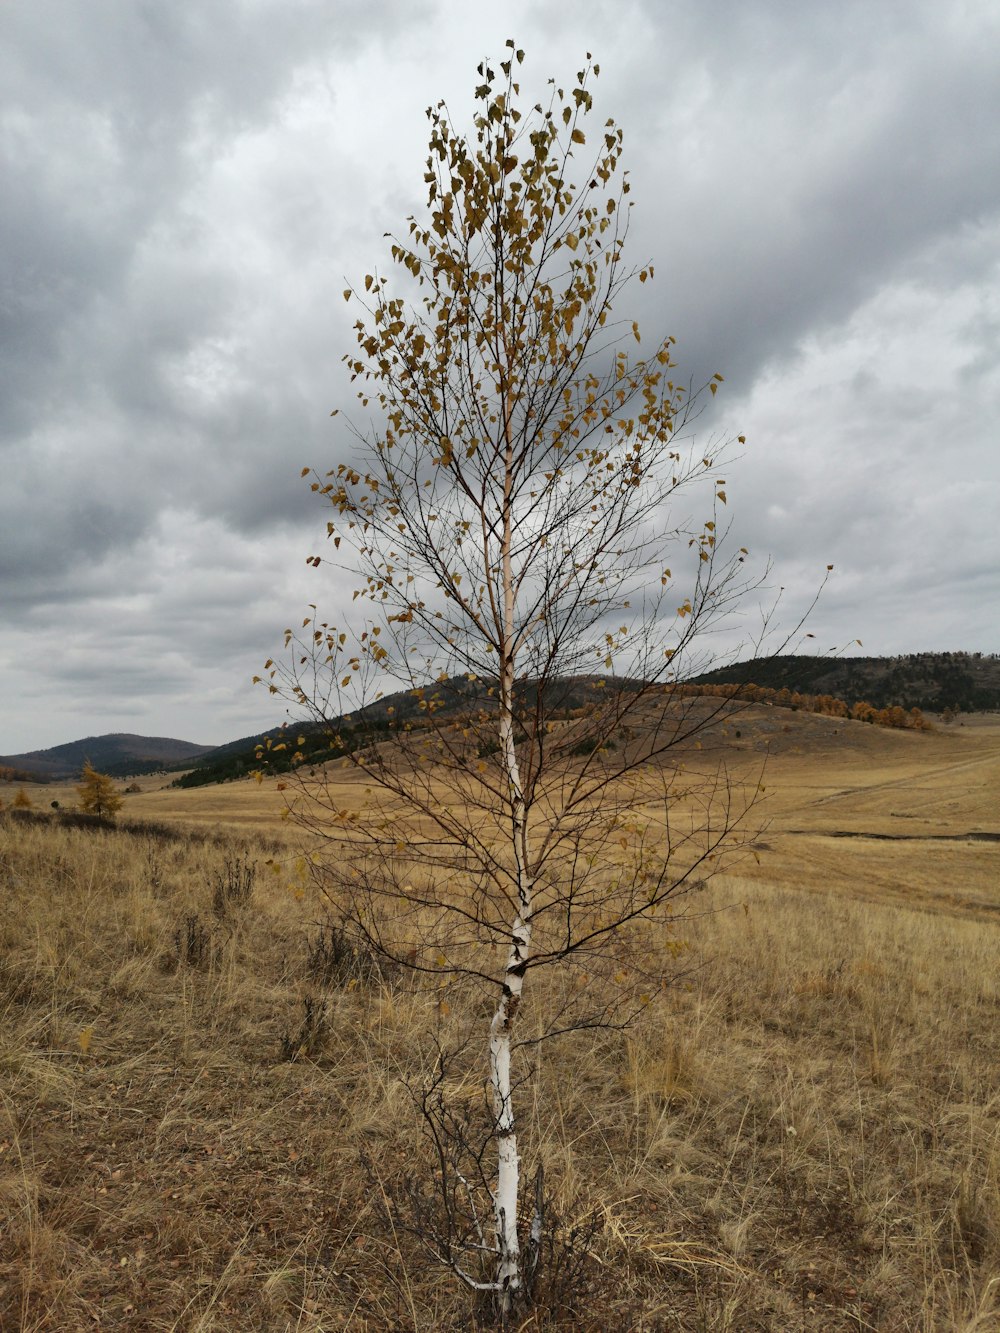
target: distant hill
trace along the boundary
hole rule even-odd
[[[89,761],[98,771],[113,776],[127,776],[156,771],[194,761],[214,747],[169,738],[141,736],[123,733],[113,733],[95,737],[89,737],[47,749],[8,756],[0,756],[0,766],[43,780],[55,781],[78,776],[85,762]]]
[[[184,788],[237,780],[262,766],[256,749],[270,741],[281,748],[268,748],[266,770],[276,774],[286,772],[302,760],[309,764],[320,764],[343,755],[346,748],[387,738],[394,727],[419,720],[426,705],[410,690],[403,690],[373,702],[357,712],[329,720],[324,726],[302,721],[223,745],[195,760],[191,770],[177,779],[173,785]],[[472,683],[463,675],[427,687],[426,693],[438,695],[438,709],[445,715],[473,707],[489,707],[497,684],[485,678]],[[580,677],[555,680],[547,689],[546,707],[551,716],[563,715],[586,706],[594,691],[607,683],[604,677]],[[632,688],[630,681],[618,681],[621,689]],[[337,743],[331,743],[331,732],[337,733]]]
[[[1000,710],[1000,655],[957,652],[914,654],[892,658],[864,657],[837,658],[789,655],[736,664],[694,677],[688,684],[750,684],[811,696],[832,696],[850,706],[866,702],[878,710],[897,708],[931,713]],[[391,727],[419,717],[423,704],[408,690],[373,703],[352,718],[332,719],[327,727],[303,723],[235,741],[202,755],[174,785],[189,787],[240,779],[260,767],[256,746],[272,742],[267,755],[267,771],[278,774],[296,766],[297,756],[314,765],[339,756],[353,743],[368,744],[390,734]],[[553,682],[546,707],[553,717],[587,707],[594,690],[608,683],[601,677],[577,677]],[[460,676],[433,688],[441,693],[444,712],[483,705],[491,693],[491,681],[470,684]],[[331,747],[330,731],[338,731],[341,744]],[[631,682],[619,680],[618,687],[628,689]]]
[[[697,683],[750,683],[775,689],[786,689],[803,693],[832,695],[850,704],[866,701],[879,709],[898,706],[940,713],[947,708],[955,712],[991,711],[1000,709],[1000,654],[947,652],[910,654],[896,657],[824,657],[789,655],[724,667],[695,678]]]
[[[898,707],[934,713],[1000,710],[1000,654],[946,652],[910,654],[896,657],[828,657],[789,655],[723,667],[692,679],[691,684],[750,684],[803,694],[832,696],[850,705],[867,702],[877,709]],[[86,759],[99,770],[116,777],[191,766],[177,784],[186,787],[237,779],[258,768],[257,745],[289,743],[287,749],[268,754],[268,769],[275,773],[291,767],[297,750],[312,764],[343,754],[343,745],[331,749],[328,729],[304,723],[211,747],[173,739],[119,733],[90,737],[50,749],[0,757],[0,769],[17,770],[17,779],[57,780],[78,775]],[[354,733],[359,743],[389,735],[392,726],[419,717],[423,704],[407,690],[373,703],[352,719],[330,721],[348,746]],[[553,716],[586,707],[592,690],[603,685],[601,677],[578,677],[553,683],[547,706]],[[490,694],[490,681],[470,683],[458,677],[441,686],[451,708],[481,706]],[[629,682],[618,681],[620,688],[629,688]]]

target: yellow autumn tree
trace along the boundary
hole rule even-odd
[[[751,587],[742,551],[722,557],[715,536],[726,501],[723,448],[695,449],[686,430],[722,377],[715,375],[700,396],[674,370],[672,337],[640,355],[638,325],[611,314],[633,275],[625,260],[629,185],[618,169],[623,135],[611,119],[586,132],[596,65],[589,60],[568,89],[553,84],[549,104],[522,105],[516,71],[524,54],[508,41],[505,61],[480,66],[472,131],[456,130],[443,103],[431,108],[426,208],[391,245],[392,275],[370,272],[344,295],[357,308],[357,348],[344,357],[372,429],[357,431],[357,464],[339,464],[310,483],[332,508],[327,528],[339,594],[352,571],[357,613],[342,625],[312,615],[286,636],[289,664],[266,663],[266,684],[301,707],[367,782],[364,809],[345,810],[334,781],[303,778],[295,816],[317,837],[313,874],[360,949],[473,1000],[484,1019],[478,1052],[489,1100],[471,1138],[438,1099],[455,1055],[438,1054],[440,1082],[417,1100],[436,1141],[445,1208],[432,1224],[421,1214],[419,1234],[479,1299],[493,1298],[505,1325],[525,1302],[543,1229],[541,1162],[526,1198],[517,1110],[527,1072],[521,1002],[544,1006],[526,1023],[530,1043],[622,1021],[669,969],[673,900],[702,883],[740,836],[749,803],[714,771],[702,786],[672,758],[728,707],[685,698],[679,682],[696,669],[698,642]],[[548,1012],[536,981],[545,968],[573,977],[572,1000]],[[596,975],[607,975],[612,1009],[589,998]],[[407,687],[404,705],[378,712],[378,699]],[[706,509],[703,522],[685,517],[693,497]],[[649,931],[665,942],[650,969]],[[673,811],[683,801],[692,815],[682,832]],[[641,285],[654,276],[649,265],[633,271]],[[646,743],[625,744],[640,727]]]
[[[82,811],[108,819],[114,818],[123,803],[123,799],[115,789],[113,779],[106,775],[98,773],[87,760],[81,773],[81,780],[76,789]]]

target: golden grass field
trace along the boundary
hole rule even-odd
[[[775,709],[751,710],[697,762],[725,761],[736,784],[765,782],[759,861],[749,857],[689,900],[679,965],[662,949],[664,973],[683,972],[626,1032],[579,1033],[543,1047],[519,1108],[526,1168],[543,1161],[562,1242],[528,1326],[591,1329],[949,1331],[1000,1330],[1000,841],[967,836],[1000,833],[1000,716],[981,716],[927,733],[897,732]],[[151,777],[126,802],[114,833],[0,819],[0,1331],[458,1329],[472,1327],[469,1299],[414,1240],[388,1224],[379,1199],[409,1177],[427,1177],[428,1153],[407,1087],[427,1069],[429,1041],[486,1021],[411,983],[323,977],[316,956],[323,916],[272,779],[180,792]],[[252,901],[212,905],[216,882],[257,862]],[[29,789],[37,809],[73,803],[73,786]],[[544,984],[526,993],[526,1029],[546,1003]],[[364,796],[347,769],[338,771],[345,805]],[[128,831],[132,821],[156,821],[177,836]],[[588,1248],[565,1244],[575,1224],[589,1224]],[[307,1031],[304,1000],[325,1016]],[[459,1096],[480,1096],[474,1069]]]

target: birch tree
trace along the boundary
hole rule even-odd
[[[622,133],[612,120],[589,129],[596,66],[590,57],[567,89],[551,84],[547,100],[523,110],[517,73],[524,54],[508,41],[505,60],[479,65],[472,130],[459,134],[444,103],[428,109],[427,210],[390,242],[391,272],[373,271],[343,296],[359,309],[356,348],[343,359],[374,426],[354,429],[356,458],[327,472],[303,471],[330,507],[328,555],[309,562],[353,575],[354,620],[336,624],[312,607],[300,630],[285,632],[290,663],[267,662],[265,684],[292,697],[327,728],[329,746],[365,785],[361,803],[343,804],[343,768],[315,770],[295,811],[318,838],[317,877],[365,946],[436,984],[465,983],[492,997],[481,1045],[492,1145],[487,1219],[470,1202],[469,1255],[447,1239],[437,1251],[468,1286],[493,1293],[505,1314],[518,1306],[526,1279],[523,1243],[537,1244],[538,1216],[522,1234],[518,1217],[522,1167],[516,1113],[520,1017],[528,983],[545,968],[583,979],[542,1021],[542,1036],[609,1019],[606,999],[587,1011],[587,979],[603,969],[641,1004],[657,967],[637,962],[655,922],[670,943],[671,900],[712,873],[752,800],[696,757],[698,738],[730,704],[694,698],[676,687],[704,636],[747,590],[745,551],[720,556],[724,449],[697,450],[686,430],[721,376],[693,395],[676,373],[671,336],[642,356],[638,325],[611,314],[628,283],[651,281],[654,268],[626,265],[630,183],[621,168]]]

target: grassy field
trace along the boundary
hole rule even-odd
[[[578,1033],[543,1047],[520,1105],[527,1170],[542,1161],[558,1227],[531,1327],[721,1330],[1000,1330],[1000,842],[981,836],[1000,833],[1000,717],[979,717],[929,733],[901,733],[764,709],[749,713],[697,762],[726,761],[735,783],[756,783],[767,749],[761,849],[689,901],[680,963],[663,950],[663,975],[683,972],[626,1032]],[[388,1215],[383,1202],[430,1175],[429,1155],[409,1089],[428,1074],[436,1041],[484,1028],[483,1015],[397,974],[380,982],[337,952],[273,781],[177,792],[153,777],[128,799],[114,833],[0,818],[0,1330],[213,1330],[468,1329],[469,1300]],[[72,787],[30,788],[38,809],[73,803]],[[475,1068],[450,1094],[473,1107],[482,1099]],[[526,1031],[553,997],[536,989],[526,997]],[[344,804],[364,797],[345,769]]]

